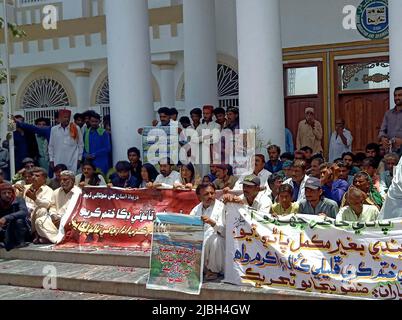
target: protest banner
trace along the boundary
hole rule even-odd
[[[150,273],[147,284],[147,289],[176,291],[199,296],[202,284],[204,227],[200,217],[189,216],[185,216],[181,214],[157,214],[157,218],[154,222],[154,228],[150,268]]]
[[[227,219],[225,281],[239,285],[251,285],[257,287],[264,287],[350,296],[374,299],[402,299],[402,221],[382,221],[366,223],[337,222],[332,219],[306,215],[300,215],[275,218],[269,215],[236,205],[230,204],[227,208]]]
[[[81,246],[101,248],[107,247],[126,248],[144,251],[150,249],[154,218],[156,213],[169,212],[176,212],[184,214],[189,214],[194,206],[199,203],[195,193],[191,191],[145,189],[139,190],[131,190],[115,188],[93,187],[86,187],[72,208],[71,213],[64,216],[61,223],[59,247],[76,247]]]

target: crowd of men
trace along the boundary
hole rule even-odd
[[[70,203],[85,186],[102,186],[125,188],[171,188],[195,190],[200,202],[190,214],[199,216],[206,225],[205,254],[206,279],[213,280],[223,273],[225,241],[225,204],[236,203],[278,216],[293,214],[305,214],[322,216],[338,220],[367,222],[377,220],[393,178],[395,168],[400,160],[402,140],[402,88],[396,88],[395,93],[395,108],[385,115],[378,142],[368,144],[364,153],[353,154],[351,148],[353,138],[342,120],[336,120],[336,129],[331,138],[329,162],[323,156],[321,124],[315,119],[313,107],[305,110],[306,118],[300,122],[296,140],[297,151],[292,152],[293,145],[283,153],[278,145],[267,146],[268,159],[262,154],[256,154],[251,160],[254,168],[246,174],[235,176],[231,165],[223,163],[208,165],[205,173],[205,165],[173,163],[170,158],[160,159],[157,166],[142,162],[140,149],[136,146],[127,150],[127,159],[119,159],[112,167],[110,118],[104,118],[102,128],[100,115],[92,111],[74,115],[72,122],[69,110],[59,110],[56,125],[51,127],[48,119],[37,119],[34,125],[25,124],[22,117],[15,117],[17,129],[15,135],[20,141],[16,151],[17,175],[8,178],[5,171],[6,157],[2,157],[5,148],[0,150],[0,165],[3,170],[0,175],[0,246],[8,250],[25,246],[29,243],[56,243],[60,222]],[[209,106],[192,110],[189,117],[178,118],[177,109],[161,108],[158,112],[160,121],[153,121],[152,126],[176,126],[179,132],[189,127],[202,134],[203,129],[234,130],[239,129],[239,113],[237,108],[231,107],[226,110]],[[29,144],[33,137],[26,139],[25,147],[21,148],[22,139],[32,135],[36,140],[38,152],[34,155],[29,153]],[[142,128],[137,132],[142,135]]]

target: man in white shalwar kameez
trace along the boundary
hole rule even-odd
[[[225,205],[220,201],[216,199],[216,190],[214,184],[203,184],[198,187],[196,191],[197,195],[202,202],[191,211],[190,215],[201,217],[201,218],[205,224],[204,229],[204,267],[206,270],[205,280],[216,280],[220,274],[223,274],[224,270],[225,248],[225,228],[226,214]]]
[[[83,138],[80,128],[73,123],[70,123],[71,113],[69,110],[59,110],[59,118],[60,124],[52,128],[50,138],[48,149],[50,162],[50,166],[52,169],[59,164],[63,164],[67,166],[68,170],[76,173],[81,161],[84,147]]]
[[[402,219],[402,157],[397,165],[398,166],[394,167],[395,172],[394,172],[392,184],[389,189],[387,195],[386,199],[380,213],[379,218],[380,220],[387,219],[393,219],[397,218]]]
[[[75,186],[75,174],[71,171],[62,171],[60,181],[61,187],[53,192],[51,203],[47,214],[42,216],[35,221],[35,228],[39,236],[48,240],[52,243],[57,243],[60,222],[62,218],[66,213],[71,201],[77,200],[78,196],[81,192],[81,188]]]

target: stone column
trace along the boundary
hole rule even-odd
[[[69,66],[69,71],[74,73],[76,77],[76,82],[77,108],[77,112],[82,113],[87,110],[91,107],[90,96],[90,75],[92,70],[89,64],[85,63],[76,63],[78,64],[73,64]]]
[[[174,69],[177,61],[158,61],[156,62],[152,63],[160,68],[160,82],[161,102],[161,106],[173,107],[176,103],[175,87],[174,74]]]
[[[127,148],[135,146],[141,149],[141,136],[137,133],[137,129],[151,124],[153,117],[153,104],[151,68],[149,22],[148,7],[148,0],[122,0],[116,1],[106,0],[106,17],[107,39],[108,69],[109,76],[111,117],[114,162],[127,159]]]
[[[283,68],[279,0],[237,0],[237,21],[238,43],[240,106],[240,125],[242,129],[260,127],[260,133],[257,138],[265,143],[269,141],[280,146],[284,149],[285,145],[285,122],[283,80]]]
[[[183,3],[184,27],[184,58],[185,80],[185,101],[187,110],[207,104],[218,106],[217,79],[217,58],[216,39],[215,0],[185,0]]]

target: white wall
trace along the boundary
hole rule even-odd
[[[367,40],[356,30],[345,30],[343,27],[343,20],[345,16],[342,12],[344,6],[349,5],[359,6],[362,0],[280,0],[281,10],[282,42],[284,48],[301,46],[306,45],[313,45],[333,43],[348,42]]]

